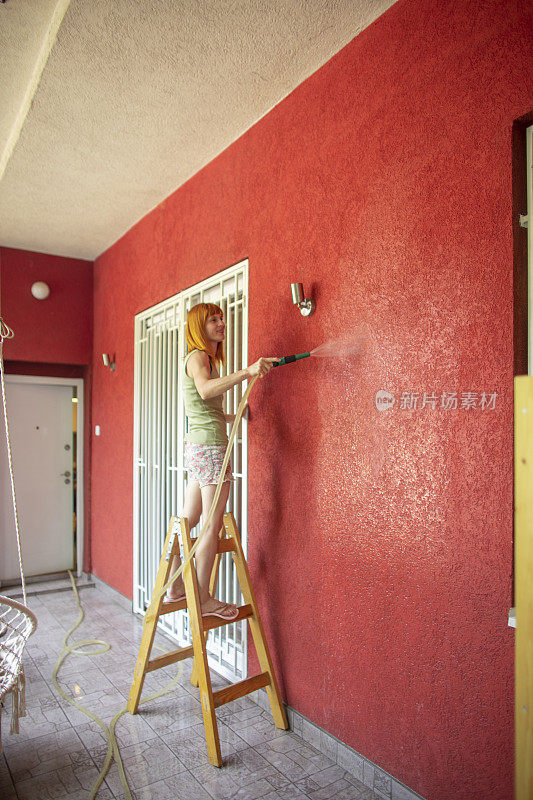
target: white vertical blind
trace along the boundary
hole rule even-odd
[[[183,466],[183,445],[186,426],[182,394],[182,371],[186,348],[185,328],[187,311],[198,302],[215,302],[223,309],[226,322],[226,366],[219,371],[222,376],[247,366],[247,318],[248,262],[244,261],[135,316],[134,445],[134,611],[144,614],[152,594],[169,517],[181,513],[187,475]],[[234,680],[246,676],[246,623],[235,623],[211,632],[208,641],[209,665],[222,675]],[[246,420],[242,421],[231,456],[234,477],[227,508],[234,513],[245,547],[247,539],[247,451]],[[221,561],[217,596],[224,601],[241,603],[235,570],[230,555],[225,553]],[[161,627],[182,645],[190,640],[187,612],[179,612],[161,618]],[[225,395],[225,413],[235,413],[247,384],[239,384]]]

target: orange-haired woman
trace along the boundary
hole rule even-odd
[[[187,338],[188,354],[184,362],[183,379],[185,409],[188,420],[188,432],[185,438],[185,463],[188,479],[182,516],[187,517],[191,528],[197,525],[202,512],[207,515],[214,497],[228,441],[226,425],[234,420],[234,415],[224,414],[222,398],[223,394],[237,384],[256,375],[265,376],[279,358],[261,358],[249,367],[220,378],[216,366],[224,362],[223,346],[225,330],[222,308],[210,303],[200,303],[190,309],[187,318]],[[209,594],[209,583],[217,548],[217,541],[233,475],[228,465],[219,499],[210,523],[196,551],[196,570],[203,616],[213,615],[226,620],[234,619],[238,613],[235,605],[221,602]],[[166,597],[167,601],[182,599],[185,593],[181,575],[170,587]],[[179,561],[175,558],[172,567],[172,575],[178,569]]]

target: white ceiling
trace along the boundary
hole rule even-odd
[[[216,156],[396,1],[388,0],[69,0],[9,0],[0,6],[0,51],[2,55],[2,92],[0,98],[0,177],[0,240],[1,245],[92,260],[111,245],[148,212]]]

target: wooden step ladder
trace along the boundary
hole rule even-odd
[[[191,684],[199,686],[209,760],[214,766],[222,767],[222,759],[215,711],[217,707],[264,687],[267,691],[276,728],[287,730],[288,726],[254,594],[239,534],[233,514],[226,512],[219,538],[217,552],[210,583],[211,594],[214,594],[218,576],[218,568],[222,552],[231,552],[245,604],[239,608],[238,617],[228,622],[214,616],[202,617],[196,571],[191,559],[182,572],[186,596],[184,600],[167,602],[157,596],[169,579],[173,557],[179,554],[179,532],[181,536],[184,555],[188,556],[196,540],[191,538],[188,518],[171,517],[150,605],[147,610],[141,644],[126,708],[133,714],[137,713],[146,673],[194,656]],[[206,649],[207,636],[211,629],[248,619],[261,669],[259,673],[213,693]],[[184,647],[154,658],[150,657],[159,617],[185,608],[189,610],[190,629],[192,634],[192,646]]]

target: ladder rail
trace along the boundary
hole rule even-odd
[[[261,620],[260,615],[247,564],[242,547],[240,536],[233,514],[224,514],[224,526],[226,533],[235,541],[236,551],[233,556],[238,579],[245,602],[252,607],[253,612],[248,620],[261,670],[268,673],[271,679],[266,689],[276,727],[285,730],[289,728],[286,714],[282,701],[274,669]]]

